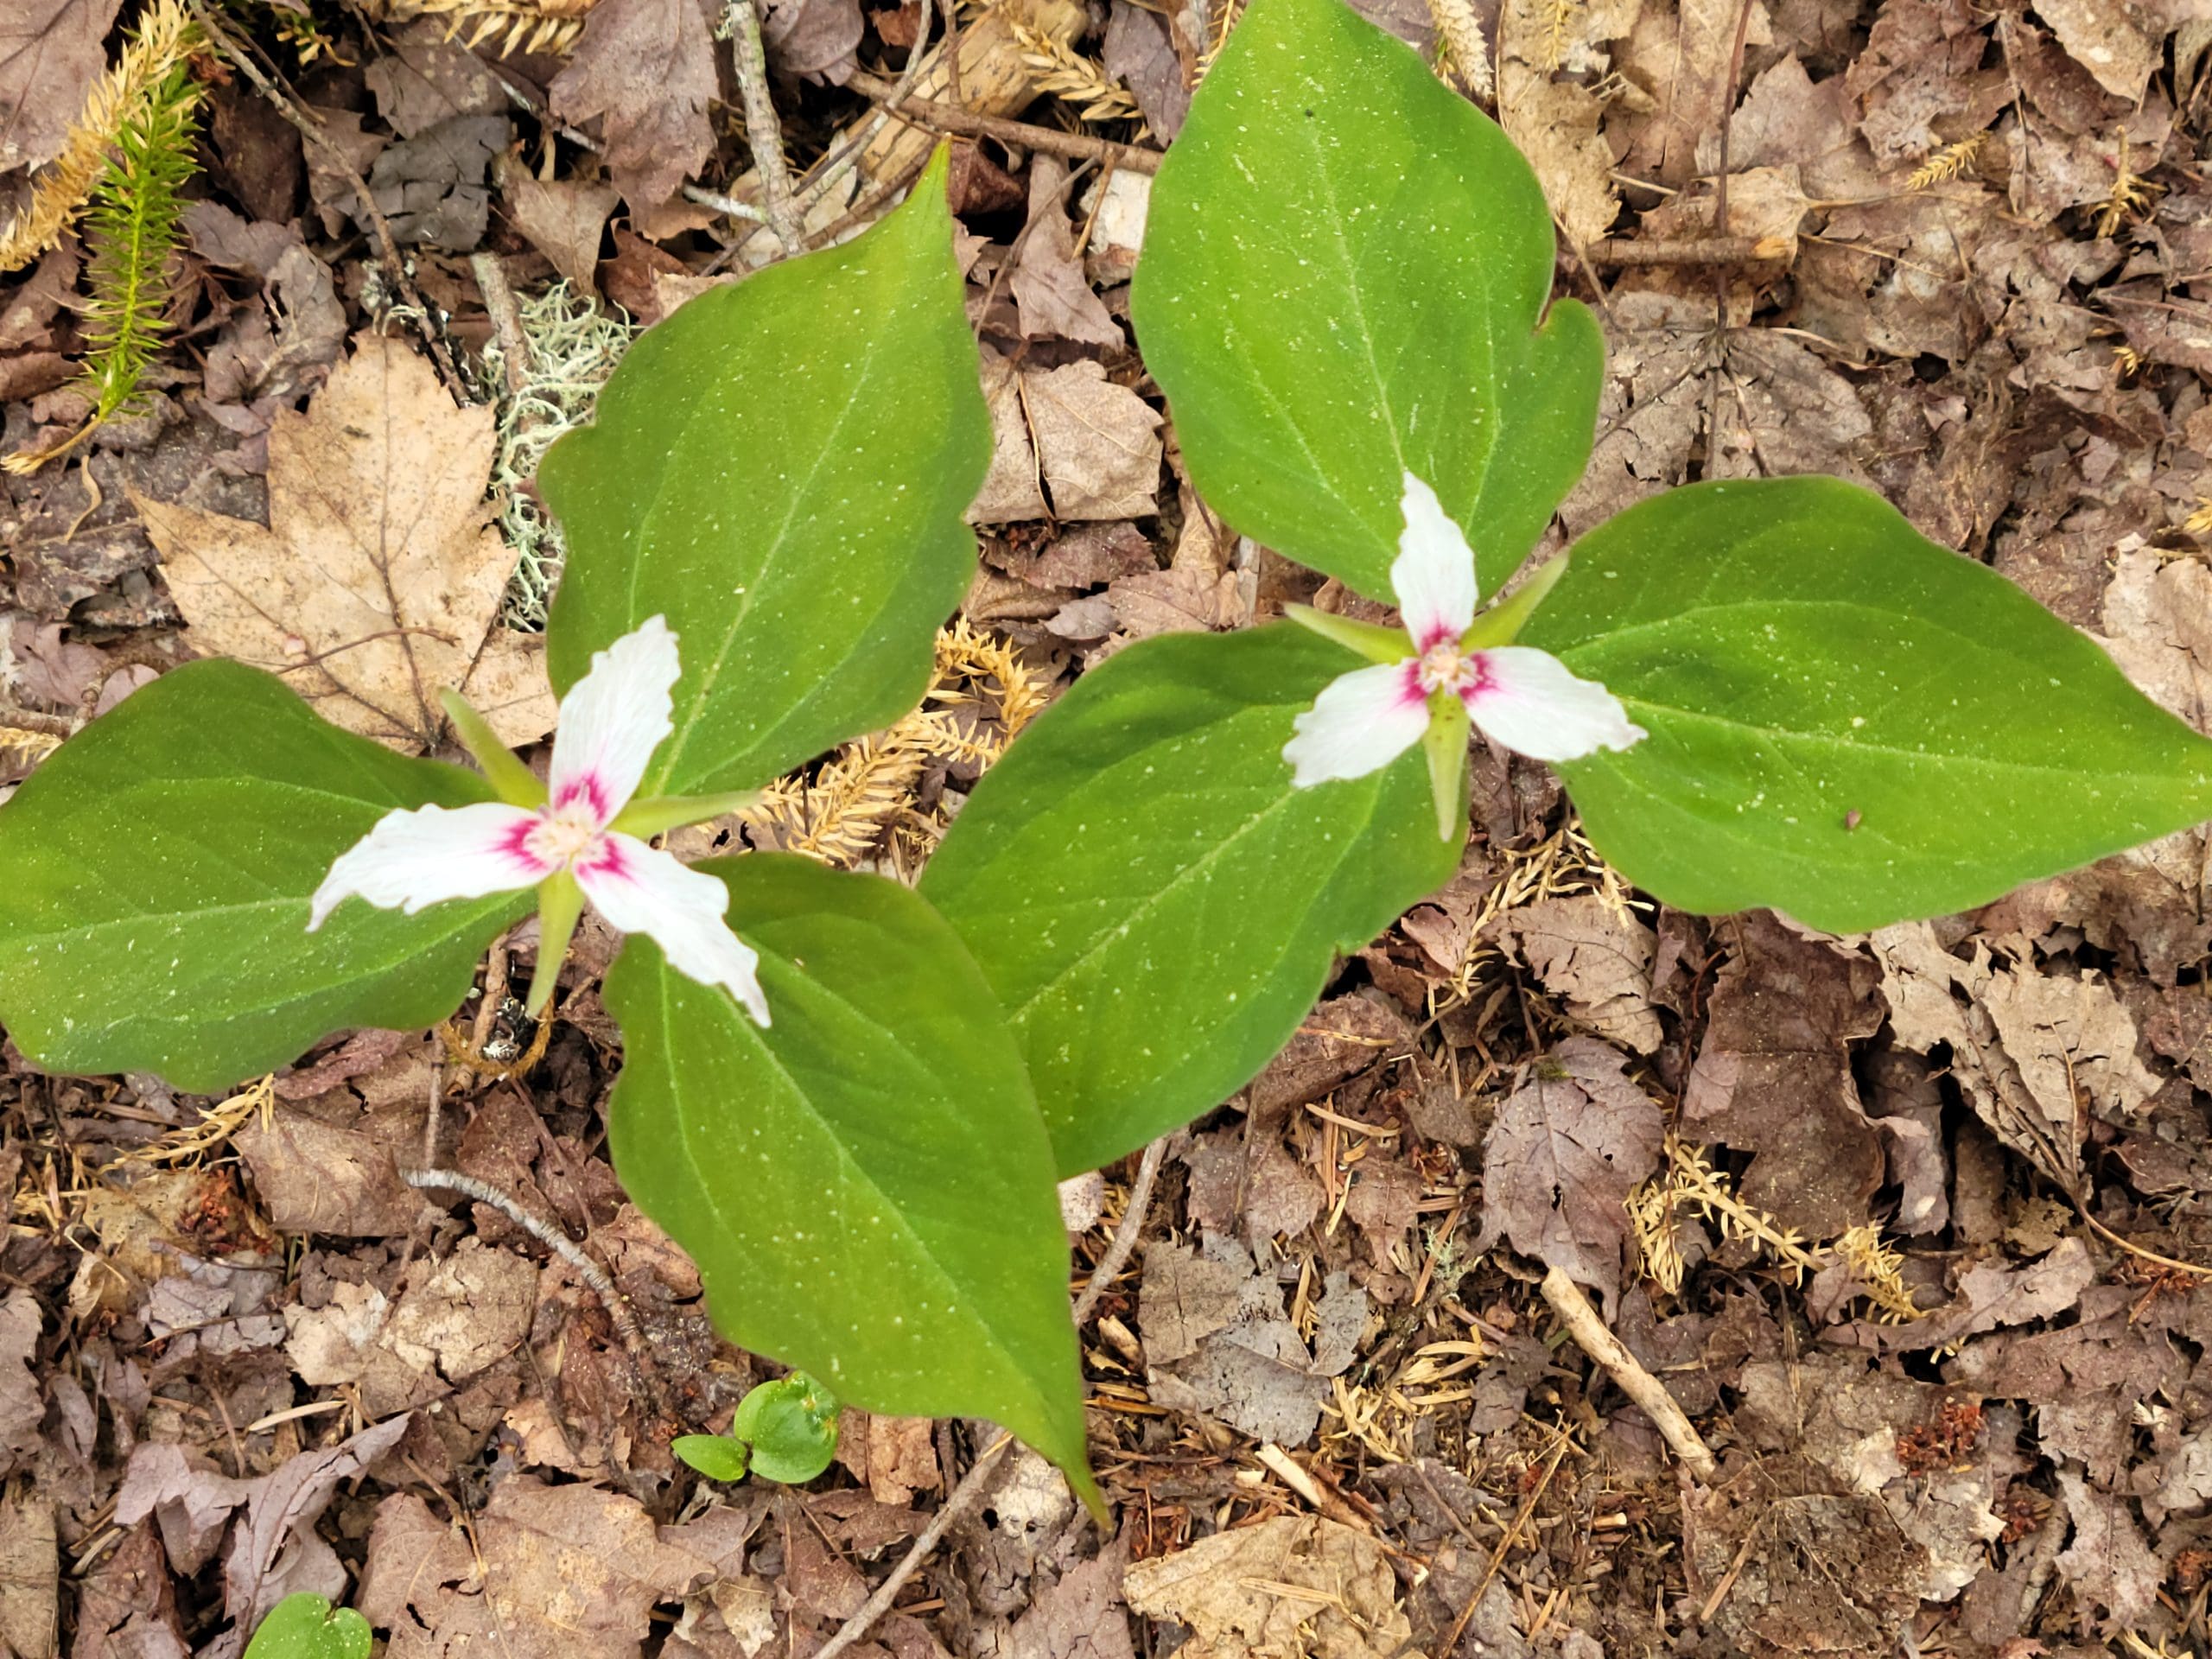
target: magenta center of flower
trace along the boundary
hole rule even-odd
[[[1446,639],[1431,646],[1419,657],[1419,681],[1424,694],[1442,690],[1461,694],[1477,686],[1480,678],[1479,664],[1461,652],[1456,641]]]
[[[537,823],[530,828],[524,841],[526,850],[541,862],[556,867],[569,867],[599,842],[602,830],[588,798],[575,798],[556,808],[541,811]]]

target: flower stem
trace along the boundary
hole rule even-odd
[[[580,919],[584,903],[582,892],[573,874],[564,868],[546,878],[539,886],[540,940],[537,957],[524,1010],[532,1020],[540,1018],[553,993],[569,944]]]

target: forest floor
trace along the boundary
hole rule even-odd
[[[1836,940],[1764,913],[1704,920],[1651,905],[1596,860],[1542,768],[1478,757],[1472,835],[1458,879],[1346,963],[1292,1044],[1245,1092],[1171,1141],[1135,1254],[1084,1328],[1094,1457],[1117,1528],[1102,1535],[1040,1460],[1007,1456],[858,1652],[1065,1659],[1509,1656],[2212,1654],[2212,934],[2206,837],[2195,831],[1955,918]],[[719,1428],[762,1365],[716,1339],[690,1262],[624,1199],[601,1117],[619,1041],[592,988],[607,948],[585,938],[541,1064],[518,1078],[457,1065],[440,1033],[360,1032],[223,1101],[179,1096],[154,1079],[0,1076],[0,1653],[231,1658],[275,1595],[315,1589],[365,1611],[391,1653],[804,1659],[853,1614],[996,1435],[988,1426],[847,1416],[838,1467],[807,1489],[713,1485],[670,1459],[672,1433]],[[2181,0],[1509,0],[1478,7],[1497,58],[1495,111],[1541,173],[1562,233],[1559,288],[1599,310],[1610,353],[1596,457],[1554,539],[1686,480],[1822,472],[1859,480],[2101,641],[2150,695],[2212,730],[2212,219],[2203,8]],[[464,404],[493,412],[493,462],[447,510],[497,518],[475,556],[516,562],[506,641],[528,667],[554,551],[527,482],[543,444],[576,422],[639,326],[772,257],[767,232],[720,205],[756,192],[727,67],[694,0],[234,4],[220,14],[278,97],[211,53],[172,347],[151,369],[152,409],[0,489],[0,789],[29,774],[60,739],[196,648],[137,499],[267,521],[270,435],[365,338],[424,351],[448,384],[389,414],[427,453]],[[976,516],[982,563],[942,666],[985,723],[1150,633],[1247,626],[1302,593],[1292,568],[1224,529],[1194,497],[1127,321],[1146,188],[1224,20],[1196,0],[1000,0],[961,13],[962,76],[925,67],[920,91],[1001,124],[956,152],[951,188],[1000,452]],[[784,0],[766,10],[772,87],[812,240],[871,221],[910,180],[930,140],[874,111],[944,19],[849,0]],[[957,754],[883,759],[860,745],[791,778],[726,838],[912,876],[976,769]],[[81,250],[71,238],[0,286],[0,451],[41,448],[79,423]],[[0,159],[50,153],[111,48],[118,0],[33,0],[0,47]],[[1573,1252],[1607,1325],[1679,1404],[1719,1462],[1700,1479],[1564,1327],[1529,1248]],[[540,1221],[402,1182],[435,1099],[440,1155]],[[493,949],[469,1040],[520,1046],[503,1009],[535,950],[526,931]],[[557,1229],[604,1268],[643,1328],[635,1342],[543,1236]],[[1074,1246],[1081,1284],[1129,1204],[1132,1159]],[[1421,0],[1375,0],[1377,21],[1430,48]],[[351,465],[310,409],[300,442]],[[0,222],[22,200],[22,171],[0,173]]]

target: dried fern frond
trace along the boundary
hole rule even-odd
[[[86,218],[88,296],[82,308],[82,328],[88,342],[84,369],[74,388],[92,404],[86,422],[64,442],[48,449],[16,451],[0,461],[10,473],[27,474],[69,449],[105,423],[138,408],[141,378],[164,346],[171,329],[172,264],[181,245],[181,190],[196,169],[193,143],[198,88],[179,62],[123,124],[91,195]]]
[[[927,769],[938,763],[973,765],[979,772],[995,762],[1009,742],[1044,706],[1048,683],[1026,666],[1012,646],[959,620],[939,633],[931,682],[918,709],[887,730],[849,743],[808,779],[795,775],[772,784],[742,817],[776,834],[783,848],[841,868],[857,864],[895,830],[906,831],[905,850],[918,859],[942,833],[942,823],[923,816],[912,792]],[[964,723],[958,716],[962,709],[976,711],[982,719]]]
[[[472,50],[494,41],[501,56],[520,52],[565,53],[574,46],[586,18],[598,0],[370,0],[369,15],[378,22],[404,22],[423,16],[447,18],[448,40],[461,35]]]
[[[1987,138],[1986,133],[1976,133],[1963,140],[1944,147],[1932,154],[1909,178],[1907,188],[1910,192],[1923,192],[1937,183],[1959,177],[1971,166]]]
[[[1493,76],[1487,41],[1480,21],[1470,0],[1427,0],[1430,16],[1437,32],[1439,74],[1454,81],[1476,99],[1488,99],[1493,93]]]
[[[1033,85],[1039,93],[1052,95],[1074,106],[1084,121],[1096,123],[1142,118],[1132,94],[1100,66],[1056,39],[1018,22],[1011,24]]]
[[[125,125],[143,112],[147,99],[167,81],[196,44],[196,27],[179,0],[154,0],[137,22],[117,63],[103,73],[67,137],[62,152],[35,177],[29,203],[0,238],[0,274],[19,269],[53,246],[76,221],[102,175],[109,151]]]

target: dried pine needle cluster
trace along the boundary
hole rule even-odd
[[[573,47],[597,0],[371,0],[367,11],[373,20],[397,23],[425,16],[447,19],[448,38],[461,37],[470,48],[494,44],[502,56],[516,53],[565,53]]]
[[[1986,139],[1986,133],[1978,133],[1933,152],[1909,178],[1907,190],[1916,193],[1927,190],[1937,183],[1960,177],[1973,165]]]
[[[967,764],[986,770],[1045,705],[1048,682],[1026,665],[1011,645],[960,620],[939,633],[931,683],[917,709],[888,729],[849,743],[808,776],[795,773],[770,785],[742,817],[775,835],[783,849],[840,868],[857,865],[889,836],[886,861],[902,877],[915,870],[944,833],[944,823],[917,802],[914,788],[935,763]]]
[[[1630,1194],[1628,1204],[1634,1238],[1647,1275],[1669,1295],[1680,1294],[1687,1265],[1680,1252],[1678,1229],[1687,1210],[1715,1225],[1724,1238],[1756,1243],[1802,1282],[1805,1274],[1841,1265],[1857,1287],[1856,1295],[1872,1304],[1877,1319],[1902,1324],[1922,1317],[1901,1274],[1902,1257],[1882,1240],[1878,1228],[1871,1222],[1853,1228],[1827,1245],[1811,1244],[1798,1232],[1744,1203],[1734,1194],[1727,1177],[1712,1166],[1700,1149],[1669,1135],[1665,1146],[1666,1163],[1660,1172]]]
[[[1478,99],[1488,99],[1493,93],[1493,76],[1484,31],[1471,0],[1428,0],[1428,10],[1437,35],[1437,73]]]
[[[1127,88],[1100,65],[1052,36],[1016,22],[1010,23],[1033,85],[1039,93],[1053,96],[1073,106],[1084,122],[1097,123],[1141,118],[1138,106]]]

